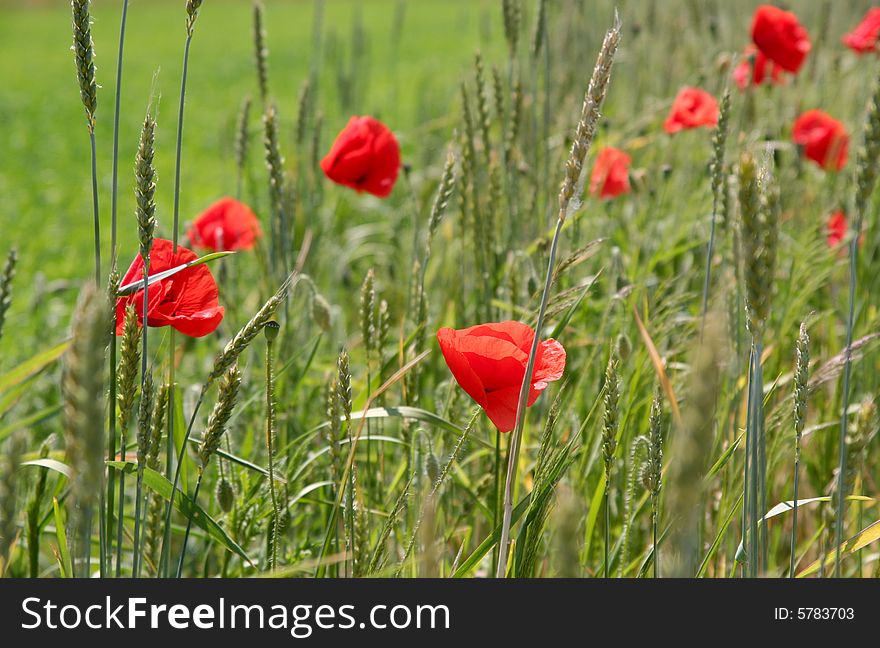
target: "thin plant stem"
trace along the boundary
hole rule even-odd
[[[204,399],[207,389],[205,385],[203,385],[188,424],[186,432],[177,455],[177,459],[171,491],[172,497],[166,505],[164,532],[165,532],[160,558],[160,566],[159,573],[163,573],[163,568],[167,568],[169,562],[170,546],[170,530],[173,496],[177,491],[181,474],[181,470],[186,453],[186,447],[189,440],[194,422]],[[172,393],[169,389],[169,399]]]
[[[652,509],[652,539],[653,561],[653,575],[655,579],[659,578],[659,558],[657,537],[659,510],[659,499],[657,496],[653,496]]]
[[[188,61],[190,46],[192,38],[192,33],[187,35],[185,43],[180,94],[178,115],[176,149],[175,178],[173,210],[173,233],[172,237],[173,251],[176,255],[178,245],[179,223],[180,183],[182,146],[182,137],[184,117],[185,98],[188,67]]]
[[[796,442],[794,470],[793,500],[792,523],[790,547],[790,563],[789,578],[794,578],[795,565],[796,561],[796,545],[798,513],[799,479],[800,445],[799,437]]]
[[[118,579],[121,575],[122,559],[122,553],[124,521],[125,472],[120,470],[119,479],[119,495],[117,515],[116,542],[116,557],[115,574]],[[126,429],[122,427],[120,441],[120,461],[124,462],[126,453]]]
[[[94,225],[95,270],[95,285],[99,287],[101,280],[101,254],[100,231],[99,208],[97,173],[96,150],[96,142],[94,130],[92,127],[89,131],[91,154],[91,170],[93,203]]]
[[[189,30],[185,42],[178,112],[175,163],[175,172],[173,212],[172,249],[173,254],[177,254],[179,230],[180,179],[181,171],[182,139],[186,88],[188,68],[188,60],[193,31]],[[173,329],[170,334],[169,349],[169,403],[168,428],[168,471],[170,474],[174,445],[174,389],[175,335]],[[167,506],[163,541],[158,574],[165,574],[164,570],[168,565],[168,552],[170,548],[170,534],[171,500]],[[192,419],[184,441],[180,451],[175,474],[174,487],[172,491],[172,499],[180,476],[180,464],[185,454],[185,448],[192,425]],[[199,405],[204,395],[204,388],[199,399]]]
[[[115,97],[112,167],[111,198],[111,267],[115,270],[117,258],[117,204],[118,182],[118,153],[119,131],[123,55],[128,4],[128,0],[123,1],[118,50]]]
[[[102,577],[109,575],[112,567],[113,537],[112,537],[115,526],[114,512],[115,496],[116,471],[108,467],[107,474],[106,495],[102,504],[105,508],[104,521],[104,542],[101,554],[102,568]],[[117,344],[116,335],[114,329],[110,342],[109,361],[110,367],[108,448],[107,457],[108,461],[116,460],[116,425],[117,381],[116,371],[117,353]]]
[[[702,299],[700,335],[701,341],[704,331],[708,304],[711,276],[711,267],[712,257],[714,253],[714,246],[716,226],[717,196],[713,200],[713,207],[711,217],[710,234],[707,248]]]
[[[849,297],[844,368],[843,373],[842,402],[840,425],[838,454],[837,493],[835,531],[835,557],[834,578],[840,577],[841,546],[843,533],[844,499],[842,489],[842,481],[846,473],[847,455],[847,414],[849,406],[851,367],[851,349],[853,341],[855,306],[856,277],[858,254],[858,242],[861,230],[861,213],[849,245]]]
[[[493,527],[497,527],[501,511],[500,473],[501,459],[500,446],[501,438],[501,434],[500,430],[496,430],[495,456],[494,459],[494,481],[493,496],[494,500],[493,507]],[[492,565],[493,569],[497,568],[498,554],[498,546],[496,545],[493,552],[493,560]]]
[[[503,514],[498,565],[496,571],[496,578],[502,578],[506,575],[509,549],[510,528],[513,509],[513,488],[518,466],[518,460],[523,431],[526,409],[526,403],[530,389],[539,344],[552,282],[553,273],[558,245],[565,218],[560,217],[557,222],[550,249],[547,272],[532,344],[520,392],[517,408],[516,422],[510,445],[503,503]]]
[[[144,259],[143,278],[144,283],[143,294],[143,314],[141,361],[141,399],[145,398],[145,386],[147,377],[148,341],[148,324],[147,320],[148,306],[148,296],[150,259],[148,254]],[[133,541],[132,575],[137,579],[139,571],[140,561],[141,507],[143,496],[143,466],[138,464],[135,497],[135,511]]]
[[[603,498],[604,502],[604,578],[609,578],[609,556],[610,534],[609,489],[610,485],[607,480],[607,474],[606,476],[606,484]]]
[[[118,151],[123,52],[128,4],[128,0],[123,0],[118,49],[115,94],[111,195],[111,272],[115,275],[118,254],[117,245],[117,205],[118,183]],[[102,567],[102,575],[109,573],[113,548],[112,533],[114,526],[114,512],[116,472],[112,469],[108,469],[105,503],[106,508],[105,519],[104,545],[101,553]],[[115,333],[110,340],[110,365],[108,455],[109,460],[115,460],[116,438],[116,405],[117,395],[116,372],[117,341]]]
[[[192,499],[192,509],[191,513],[188,517],[187,524],[185,529],[182,548],[175,576],[177,578],[181,577],[187,549],[188,540],[190,533],[193,519],[195,516],[195,508],[204,473],[204,469],[200,469]]]
[[[272,340],[267,340],[266,355],[266,403],[267,407],[266,424],[266,437],[268,460],[268,475],[271,500],[273,512],[272,523],[272,550],[269,558],[270,562],[269,566],[271,571],[275,571],[277,567],[277,548],[280,532],[280,509],[278,503],[277,487],[275,483],[274,464],[275,408],[273,363],[273,355],[274,345]]]

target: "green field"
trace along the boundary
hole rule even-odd
[[[178,400],[171,409],[178,434],[191,417],[200,440],[218,393],[211,383],[200,411],[195,401],[218,353],[272,294],[308,241],[297,286],[278,313],[276,457],[266,451],[265,338],[257,336],[239,359],[243,379],[222,460],[210,463],[197,501],[216,526],[194,528],[181,571],[190,576],[311,575],[492,576],[502,556],[499,540],[510,434],[499,434],[452,377],[436,342],[436,330],[507,319],[536,324],[566,165],[596,58],[617,9],[622,25],[607,97],[580,179],[588,187],[595,154],[605,145],[623,149],[632,157],[629,194],[603,201],[577,186],[560,237],[542,338],[555,337],[567,350],[566,372],[528,410],[514,484],[513,576],[652,576],[658,532],[661,576],[789,576],[792,534],[798,573],[830,575],[835,566],[836,500],[802,502],[794,535],[789,506],[770,517],[758,543],[747,536],[747,521],[792,498],[795,475],[795,346],[802,321],[810,334],[811,379],[798,473],[800,499],[847,494],[840,539],[863,535],[842,550],[841,573],[852,577],[880,574],[877,429],[880,244],[877,200],[867,201],[855,280],[854,327],[848,331],[850,245],[828,248],[826,219],[839,208],[854,222],[857,184],[878,170],[876,155],[862,155],[866,114],[880,71],[876,54],[858,56],[840,43],[870,3],[791,2],[813,45],[799,74],[742,92],[732,81],[757,3],[684,0],[548,0],[545,32],[536,32],[538,0],[265,0],[270,102],[278,109],[284,183],[291,191],[287,256],[276,256],[249,0],[205,0],[194,28],[182,144],[180,218],[185,224],[217,198],[237,193],[236,124],[244,97],[252,97],[242,198],[254,208],[267,235],[259,248],[212,264],[226,316],[216,333],[196,340],[151,328],[147,363],[158,386],[168,379],[173,350]],[[92,201],[88,135],[74,66],[69,2],[0,2],[0,259],[14,246],[20,258],[0,342],[0,447],[25,446],[23,461],[46,455],[77,470],[76,402],[62,382],[73,360],[65,348],[77,296],[93,274]],[[184,2],[131,0],[124,53],[119,155],[119,264],[123,273],[138,252],[133,170],[139,134],[148,107],[156,117],[157,236],[171,238],[178,108],[184,41]],[[45,466],[0,470],[0,482],[18,483],[5,528],[17,532],[5,569],[8,575],[66,576],[50,492],[73,518],[77,481]],[[372,115],[390,126],[400,143],[404,168],[390,197],[384,200],[332,184],[316,166],[351,115]],[[92,2],[98,85],[97,160],[104,267],[109,272],[113,104],[121,2]],[[731,96],[726,144],[715,177],[728,191],[713,204],[713,127],[667,135],[661,126],[683,85]],[[792,122],[813,107],[840,119],[850,136],[849,161],[840,172],[821,170],[792,141]],[[661,393],[662,481],[655,529],[643,454],[654,393]],[[746,153],[761,170],[759,214],[779,220],[769,271],[761,254],[762,224],[750,227]],[[855,340],[848,400],[845,480],[835,488],[847,333]],[[758,296],[771,305],[760,343],[762,380],[751,362],[746,300]],[[135,486],[128,475],[120,573],[132,570]],[[428,224],[449,150],[456,186],[433,234]],[[144,489],[158,508],[173,463],[163,445],[161,467]],[[370,269],[385,310],[364,312],[362,282]],[[182,551],[186,509],[177,504],[170,543],[174,560]],[[707,316],[701,312],[712,218],[716,220]],[[198,461],[188,453],[181,488],[193,497]],[[609,403],[608,358],[615,358],[620,402]],[[501,5],[521,8],[514,47]],[[351,437],[364,434],[350,457],[358,483],[342,468]],[[220,507],[217,483],[233,485],[234,503]],[[150,534],[165,529],[154,507],[143,521]],[[330,326],[314,310],[317,294],[329,302]],[[130,471],[135,460],[136,423],[128,429]],[[90,567],[103,559],[94,527]],[[312,78],[310,101],[300,110],[302,88]],[[31,504],[41,520],[35,527],[25,516]],[[282,476],[270,489],[268,465]],[[347,396],[333,380],[352,380]],[[614,456],[607,489],[604,460]],[[39,475],[49,475],[39,498]]]

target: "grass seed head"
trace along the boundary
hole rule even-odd
[[[244,99],[239,113],[236,131],[235,150],[235,158],[236,164],[239,174],[243,174],[246,165],[250,139],[249,130],[250,113],[252,101],[249,96]]]
[[[189,37],[192,36],[194,25],[198,17],[199,10],[204,0],[187,0],[186,5],[186,11],[187,15],[186,24],[186,32]]]
[[[199,446],[198,455],[202,471],[206,468],[211,458],[219,447],[223,435],[226,431],[229,420],[236,402],[241,383],[241,374],[237,365],[233,365],[225,374],[220,384],[218,399],[209,417],[205,433]]]
[[[2,338],[3,331],[6,315],[12,302],[12,282],[14,278],[17,261],[17,251],[13,248],[9,252],[0,277],[0,338]]]
[[[64,400],[65,437],[69,463],[72,469],[71,494],[76,507],[81,511],[90,510],[99,491],[104,468],[104,430],[100,422],[104,416],[104,351],[109,340],[107,319],[108,315],[104,298],[91,283],[81,291],[71,327],[71,342],[67,352],[62,381]]]
[[[268,49],[266,43],[266,35],[263,25],[263,5],[256,1],[253,6],[253,33],[255,52],[255,61],[259,88],[262,101],[265,106],[268,100]]]
[[[155,393],[152,371],[148,370],[144,377],[142,387],[138,419],[137,442],[137,460],[139,468],[147,466],[147,457],[150,451],[152,426],[152,417],[154,413]]]
[[[795,385],[794,400],[794,418],[796,435],[799,440],[806,425],[808,393],[810,352],[809,347],[810,341],[805,322],[801,322],[796,347],[796,366],[794,380]]]
[[[601,107],[607,91],[614,59],[620,40],[620,22],[615,14],[615,25],[606,33],[584,100],[580,119],[577,125],[569,156],[565,166],[565,173],[559,194],[559,219],[564,220],[578,184],[586,155],[592,143],[599,120]]]
[[[119,416],[120,426],[123,430],[127,428],[132,416],[137,388],[137,379],[140,368],[140,362],[141,348],[140,343],[141,331],[134,305],[129,302],[125,311],[122,340],[120,346],[120,358],[117,368],[117,400],[119,407]]]
[[[861,221],[865,217],[869,200],[876,184],[878,160],[880,156],[880,79],[878,79],[875,88],[868,105],[865,121],[862,145],[858,151],[856,162],[856,184],[855,209],[858,220],[857,225],[861,225]],[[856,233],[857,238],[860,233]]]
[[[97,94],[96,71],[94,60],[94,49],[91,30],[90,0],[72,0],[73,30],[74,43],[72,48],[75,54],[76,67],[82,102],[86,113],[88,129],[90,133],[94,133],[95,125],[95,114],[97,106]]]
[[[147,113],[142,127],[136,159],[135,168],[135,178],[136,212],[141,256],[147,266],[150,252],[152,247],[156,225],[155,210],[156,175],[153,161],[154,157],[155,129],[156,121]]]

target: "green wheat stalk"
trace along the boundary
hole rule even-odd
[[[581,115],[566,166],[564,179],[560,190],[558,218],[550,249],[546,275],[533,339],[518,401],[515,427],[511,438],[504,492],[502,526],[500,540],[500,554],[495,577],[502,578],[506,576],[508,559],[510,530],[513,507],[513,487],[516,476],[527,402],[529,393],[555,267],[555,261],[559,239],[575,189],[579,180],[585,157],[593,139],[600,116],[600,109],[606,93],[614,58],[620,39],[620,20],[615,12],[614,26],[606,33],[585,97]]]

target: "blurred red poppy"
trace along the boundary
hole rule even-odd
[[[247,205],[229,197],[224,197],[208,207],[195,219],[188,233],[191,244],[195,247],[207,248],[213,251],[232,251],[253,248],[255,239],[262,235],[257,217]]]
[[[803,147],[804,155],[818,164],[822,168],[830,170],[841,170],[846,163],[848,155],[849,136],[843,124],[821,110],[813,109],[803,113],[795,120],[792,130],[792,135],[794,142]]]
[[[769,59],[787,71],[797,73],[811,48],[809,37],[805,29],[800,23],[794,13],[769,5],[761,5],[756,9],[753,19],[751,30],[752,39],[755,44],[765,55]]]
[[[880,8],[876,7],[869,10],[865,15],[860,23],[850,32],[844,35],[842,39],[843,43],[848,47],[859,54],[863,54],[867,52],[877,51],[878,36],[880,36]]]
[[[351,118],[345,128],[339,133],[330,150],[320,163],[321,168],[329,179],[339,184],[370,193],[379,197],[387,197],[393,189],[400,167],[400,151],[398,143],[394,135],[384,124],[369,116]]]
[[[716,99],[706,91],[692,87],[686,87],[681,89],[673,102],[670,112],[664,123],[664,129],[667,133],[672,134],[682,130],[705,126],[714,126],[718,122],[719,108]]]
[[[842,210],[838,210],[830,215],[826,223],[827,243],[830,248],[834,248],[844,242],[848,233],[849,226],[847,218],[845,214]],[[859,238],[859,244],[860,248],[864,244],[865,236],[864,230]],[[844,249],[839,251],[843,253]]]
[[[734,70],[733,75],[734,80],[740,90],[745,90],[749,85],[760,86],[767,78],[767,67],[770,71],[769,82],[773,84],[780,84],[784,82],[782,75],[784,70],[774,62],[768,60],[761,50],[750,43],[743,51],[741,61]]]
[[[441,328],[437,334],[442,353],[456,381],[483,409],[500,432],[509,432],[515,427],[516,411],[529,354],[534,337],[534,330],[517,320],[479,325],[459,330]],[[560,378],[565,369],[566,353],[561,344],[554,339],[546,339],[539,344],[527,406],[531,406],[549,383]]]
[[[828,246],[833,248],[840,244],[844,239],[846,235],[848,227],[846,216],[840,209],[831,214],[828,219],[826,224],[827,236],[827,242]]]
[[[224,313],[223,307],[219,305],[217,285],[207,265],[201,264],[183,270],[165,279],[150,285],[148,289],[147,324],[151,327],[171,326],[189,337],[202,337],[214,331],[222,320]],[[153,275],[192,261],[199,257],[190,250],[180,246],[174,254],[172,241],[155,238],[151,252],[149,273]],[[143,325],[143,289],[117,299],[116,310],[116,335],[122,335],[125,310],[129,303],[133,304],[138,315],[139,324]],[[141,257],[137,256],[122,279],[121,285],[126,285],[142,279],[144,265]]]
[[[611,147],[605,147],[600,152],[596,159],[590,179],[590,193],[601,198],[610,198],[630,192],[629,174],[630,156],[622,150]]]

